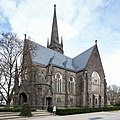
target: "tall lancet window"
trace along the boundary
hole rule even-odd
[[[99,76],[98,72],[95,71],[93,72],[91,78],[92,76],[92,91],[100,91],[100,74]]]
[[[74,94],[75,85],[74,78],[72,77],[69,78],[68,87],[68,93],[73,94]]]
[[[55,76],[55,92],[60,93],[62,92],[62,75],[60,73],[56,73]]]

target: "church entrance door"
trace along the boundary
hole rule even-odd
[[[52,106],[52,98],[51,97],[47,97],[46,99],[46,103],[47,107]]]
[[[27,95],[24,93],[20,93],[19,98],[19,102],[21,106],[24,102],[27,102]]]

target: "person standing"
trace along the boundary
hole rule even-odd
[[[56,115],[56,106],[53,106],[53,115]]]

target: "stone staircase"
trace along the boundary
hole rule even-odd
[[[19,116],[20,112],[0,112],[0,120],[14,120],[19,119],[19,120],[23,119],[24,120],[28,119],[28,117],[25,117]],[[36,118],[34,117],[42,117],[49,116],[53,115],[45,110],[38,110],[34,112],[32,112],[32,116],[33,115],[32,117]]]

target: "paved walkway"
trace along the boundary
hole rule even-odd
[[[50,115],[52,114],[44,110],[37,110],[36,112],[32,112],[32,115],[34,116],[30,117],[25,117],[19,116],[20,112],[0,112],[0,120],[27,120],[31,119],[44,117],[48,116],[52,116]]]
[[[43,114],[43,116],[38,114],[38,116],[34,113],[33,112],[33,117],[21,117],[17,116],[15,119],[14,117],[8,118],[2,118],[0,115],[0,120],[120,120],[120,111],[116,111],[114,112],[101,112],[93,113],[79,114],[74,115],[60,116],[46,115],[44,116]]]

